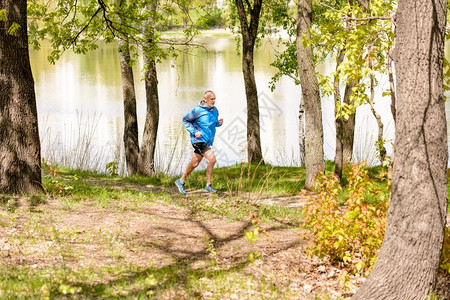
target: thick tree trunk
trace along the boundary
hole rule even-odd
[[[443,59],[447,1],[443,0],[416,1],[412,0],[399,0],[396,18],[396,34],[394,59],[397,77],[397,95],[396,140],[392,189],[384,240],[375,265],[366,282],[353,299],[424,299],[433,290],[437,275],[447,212],[447,162],[448,158],[446,121],[443,88]]]
[[[8,21],[0,23],[0,192],[30,194],[42,189],[41,181],[40,142],[39,138],[35,91],[28,50],[27,23],[27,0],[0,0],[0,8],[6,10]],[[11,35],[7,31],[15,21],[21,27]]]
[[[128,177],[136,174],[138,170],[139,140],[138,142],[138,125],[136,107],[136,98],[133,72],[130,63],[130,55],[128,43],[121,39],[118,42],[121,71],[124,109],[124,132],[123,137]]]
[[[305,48],[302,42],[302,38],[304,35],[308,41],[310,38],[309,30],[311,25],[311,18],[312,0],[299,0],[298,9],[297,32],[297,50],[299,74],[302,91],[302,95],[305,107],[305,157],[306,177],[305,186],[308,190],[314,187],[314,179],[317,174],[324,171],[323,135],[322,112],[318,81],[315,72],[312,54],[312,50],[310,46]]]
[[[242,62],[244,80],[247,102],[247,148],[248,162],[250,163],[254,162],[259,163],[263,161],[260,133],[259,109],[258,100],[258,96],[254,71],[254,48],[258,30],[259,20],[261,10],[262,0],[255,0],[253,3],[253,7],[248,9],[250,16],[250,25],[247,20],[247,14],[242,0],[235,0],[236,7],[238,11],[241,28],[242,36],[243,53]]]
[[[155,175],[155,153],[159,120],[159,108],[158,85],[156,66],[156,60],[145,55],[145,62],[147,66],[145,77],[146,101],[147,109],[142,142],[138,162],[138,172],[144,175],[151,176]]]

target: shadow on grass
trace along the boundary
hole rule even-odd
[[[146,247],[151,247],[173,258],[173,262],[159,267],[135,268],[128,267],[114,278],[100,282],[89,283],[77,280],[67,280],[64,284],[82,289],[76,295],[89,298],[94,297],[142,297],[153,296],[157,298],[203,298],[202,278],[206,278],[210,284],[217,285],[222,292],[233,292],[234,287],[226,282],[236,276],[239,281],[247,277],[242,270],[253,261],[247,258],[254,248],[245,240],[244,231],[250,230],[253,225],[249,222],[242,222],[223,237],[210,228],[211,224],[199,219],[195,209],[191,209],[186,218],[179,218],[180,220],[189,222],[191,227],[196,227],[204,233],[204,239],[212,242],[201,249],[186,249],[186,245],[181,249],[174,247],[169,239],[162,244],[155,240],[151,232],[147,232],[143,238]],[[297,246],[304,242],[298,238],[278,244],[266,246],[264,255],[270,256]],[[180,241],[199,236],[183,232],[184,228],[175,229],[167,228],[162,228],[163,232],[175,237]],[[238,252],[226,256],[222,255],[222,249],[235,242],[239,242],[244,240]],[[64,297],[65,293],[54,286],[52,290],[52,297]],[[279,226],[274,225],[265,230],[270,234],[271,231],[280,230]],[[127,292],[121,294],[120,289]],[[218,261],[222,259],[227,262]]]

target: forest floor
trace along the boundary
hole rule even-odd
[[[83,180],[94,189],[101,187],[100,197],[96,191],[94,197],[52,197],[36,207],[19,198],[15,208],[0,206],[0,298],[32,297],[49,298],[109,298],[113,297],[171,299],[345,299],[351,296],[365,279],[359,276],[344,280],[344,270],[325,261],[305,255],[306,243],[303,230],[299,226],[301,199],[299,195],[262,197],[255,192],[235,197],[224,192],[212,195],[201,190],[188,190],[188,196],[181,196],[175,187],[121,183],[100,179]],[[441,276],[438,284],[441,297],[450,298],[450,278]],[[264,217],[256,217],[254,211],[264,209]]]

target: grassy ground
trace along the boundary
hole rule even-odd
[[[342,271],[304,254],[305,242],[301,237],[303,232],[300,228],[301,216],[298,193],[302,189],[305,175],[303,169],[254,165],[238,165],[214,170],[214,186],[221,191],[214,196],[204,192],[204,172],[194,173],[187,181],[188,196],[181,196],[173,185],[174,178],[160,175],[153,178],[143,177],[124,178],[52,167],[45,167],[43,182],[48,194],[31,197],[0,196],[0,298],[10,299],[23,298],[100,298],[211,299],[317,299],[344,298],[352,294],[360,283],[358,277],[351,281],[349,290],[343,290],[339,282]],[[327,172],[332,172],[333,165],[327,162]]]

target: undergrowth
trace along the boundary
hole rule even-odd
[[[367,166],[363,165],[353,165],[351,169],[347,169],[347,180],[348,184],[344,193],[337,175],[322,175],[317,178],[315,193],[304,195],[308,202],[304,209],[303,225],[310,230],[312,237],[312,242],[307,250],[312,255],[316,255],[321,258],[327,258],[349,269],[351,273],[361,273],[366,275],[374,263],[383,239],[389,189],[382,189],[369,178]]]

